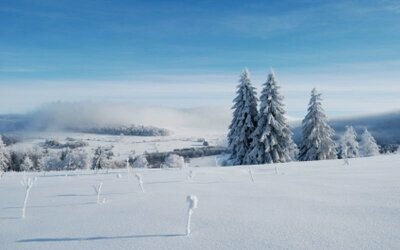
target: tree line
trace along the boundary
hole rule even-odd
[[[302,143],[297,147],[292,138],[293,134],[285,116],[284,97],[280,92],[280,87],[277,82],[274,72],[270,72],[261,92],[260,99],[257,98],[256,90],[252,85],[249,72],[246,68],[241,75],[239,81],[233,107],[233,117],[229,127],[228,142],[229,155],[226,165],[241,165],[275,163],[281,163],[295,160],[306,161],[356,157],[360,156],[359,147],[353,127],[348,127],[346,132],[338,143],[333,140],[334,131],[330,126],[322,104],[321,94],[314,88],[311,92],[311,97],[308,106],[307,114],[302,121]],[[369,156],[379,154],[379,146],[365,127],[361,142],[362,156]]]

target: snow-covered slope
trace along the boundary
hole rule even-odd
[[[59,172],[27,174],[39,176],[29,198],[26,219],[20,219],[25,190],[20,184],[23,173],[7,173],[0,181],[0,249],[194,249],[400,249],[400,164],[400,155],[386,155],[377,157],[352,159],[347,167],[341,160],[310,162],[299,162],[253,167],[255,183],[251,182],[247,167],[205,168],[192,168],[181,170],[142,170],[145,193],[141,191],[132,171],[130,175],[122,170],[107,173],[79,172]],[[184,237],[187,208],[186,196],[194,193],[199,199],[199,205],[192,216],[192,235]],[[105,204],[97,204],[93,186],[103,182],[101,199],[105,199]],[[186,179],[190,169],[195,173],[191,182]]]

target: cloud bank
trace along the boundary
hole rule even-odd
[[[68,128],[80,128],[98,126],[108,126],[129,125],[133,124],[137,125],[152,126],[169,129],[175,134],[208,133],[224,133],[227,129],[230,120],[231,112],[227,109],[219,107],[208,107],[186,108],[188,109],[156,106],[143,106],[126,103],[110,103],[106,102],[102,103],[96,102],[58,102],[44,105],[29,114],[30,122],[32,128],[37,128],[53,130],[58,130]]]

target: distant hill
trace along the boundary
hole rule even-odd
[[[385,113],[352,118],[348,118],[334,119],[330,120],[330,124],[336,133],[336,137],[338,137],[346,130],[346,126],[350,125],[354,127],[358,134],[361,134],[365,126],[370,131],[380,145],[396,144],[400,144],[400,111],[394,111],[396,112]],[[294,139],[298,144],[301,140],[302,133],[301,130],[301,124],[293,125]]]
[[[7,115],[0,115],[0,133],[9,133],[27,131],[40,131],[51,130],[88,133],[99,134],[118,135],[143,136],[168,136],[171,132],[167,129],[150,126],[131,125],[127,126],[91,126],[73,127],[69,127],[53,126],[50,119],[45,120],[41,122],[35,117],[31,115],[24,115],[11,114]]]
[[[9,132],[22,131],[28,129],[29,126],[31,121],[30,116],[26,115],[13,114],[9,114],[7,115],[0,115],[0,132]]]

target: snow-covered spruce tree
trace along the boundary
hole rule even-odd
[[[7,171],[9,167],[10,163],[10,155],[8,150],[3,142],[0,135],[0,171]]]
[[[33,170],[40,171],[44,169],[44,162],[43,157],[44,157],[46,153],[37,146],[36,146],[32,148],[28,154],[30,159],[32,160],[33,166]]]
[[[34,166],[34,165],[32,161],[28,155],[26,155],[23,162],[22,163],[20,167],[21,171],[29,171],[33,170]]]
[[[355,158],[359,157],[359,145],[356,139],[357,135],[353,127],[351,126],[347,126],[347,128],[345,132],[342,136],[340,142],[340,151],[339,155],[343,158]]]
[[[362,157],[363,156],[365,157],[378,155],[380,154],[379,149],[379,147],[374,138],[369,132],[367,129],[368,128],[365,128],[363,133],[361,136],[361,140],[360,145]]]
[[[68,150],[66,155],[64,156],[63,165],[64,165],[66,169],[70,170],[81,169],[89,169],[90,167],[90,160],[88,152],[85,149],[81,148],[80,148],[72,150]]]
[[[259,164],[285,162],[290,161],[294,155],[294,151],[296,147],[291,139],[292,133],[285,117],[285,113],[283,101],[284,97],[279,92],[279,87],[276,82],[274,73],[272,72],[268,75],[268,79],[263,88],[260,99],[261,102],[259,116],[257,126],[251,137],[251,146],[245,159],[245,164]]]
[[[311,98],[309,103],[308,112],[305,118],[303,119],[302,124],[303,141],[302,142],[299,153],[299,160],[302,161],[321,160],[328,159],[337,159],[337,152],[335,147],[335,143],[332,138],[334,134],[334,130],[330,127],[327,121],[327,118],[322,107],[321,100],[321,94],[317,92],[315,88],[311,91]]]
[[[101,169],[108,168],[109,162],[108,164],[106,153],[104,149],[100,146],[95,150],[93,159],[92,160],[92,169],[96,170]]]
[[[245,157],[250,148],[251,142],[251,136],[257,125],[258,114],[257,107],[257,100],[255,88],[251,84],[249,73],[247,69],[245,69],[240,78],[236,98],[234,99],[233,114],[233,118],[229,127],[228,140],[228,148],[230,151],[230,155],[227,164],[236,165],[241,165],[245,164]]]

